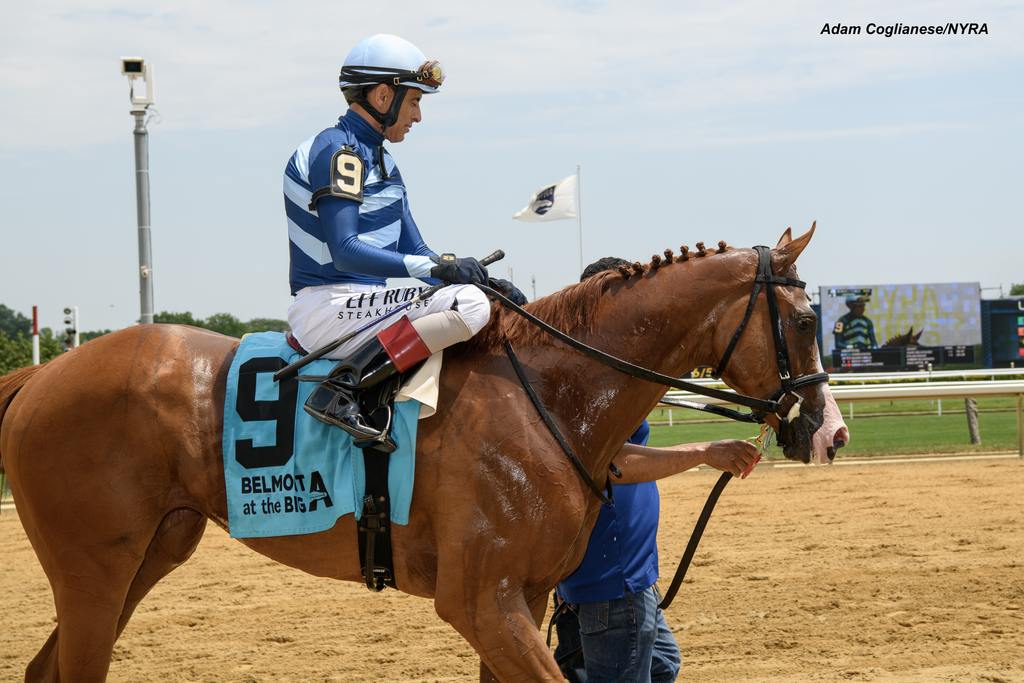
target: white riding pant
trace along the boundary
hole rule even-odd
[[[349,355],[381,330],[396,322],[405,314],[413,321],[431,314],[453,311],[459,316],[472,336],[480,331],[489,320],[490,302],[481,290],[471,285],[450,285],[442,288],[427,300],[416,303],[404,313],[398,313],[389,318],[381,318],[412,299],[427,286],[387,288],[382,286],[355,284],[337,284],[306,287],[297,293],[287,315],[293,335],[306,351],[312,351],[362,327],[368,327],[326,356],[330,359],[341,359]]]

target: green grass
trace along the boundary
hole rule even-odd
[[[976,447],[970,444],[962,400],[947,400],[943,402],[944,414],[937,416],[931,401],[890,401],[855,404],[853,420],[848,418],[848,404],[840,404],[851,435],[851,443],[841,451],[842,455],[884,455],[906,453],[979,452],[1017,450],[1016,412],[983,412],[995,409],[1009,410],[1015,406],[1014,399],[979,399],[979,425],[982,443]],[[674,426],[652,426],[650,445],[655,446],[733,438],[749,438],[756,434],[757,426],[724,420],[702,421],[703,415],[679,409],[673,411]],[[871,413],[927,411],[927,414],[865,417]],[[653,420],[666,420],[667,416],[651,414]],[[773,448],[769,455],[781,457],[779,449]]]

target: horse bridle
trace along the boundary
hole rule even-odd
[[[770,399],[762,399],[703,386],[668,376],[628,362],[592,347],[549,325],[510,300],[505,295],[486,285],[476,285],[500,303],[558,340],[603,364],[633,377],[698,394],[722,399],[729,402],[751,408],[750,414],[731,409],[695,403],[675,404],[725,416],[738,421],[764,423],[767,414],[774,414],[779,421],[777,439],[780,446],[785,446],[783,434],[787,426],[799,416],[802,399],[795,391],[807,386],[828,381],[829,375],[823,372],[792,378],[790,372],[791,365],[774,290],[775,286],[793,286],[805,289],[806,283],[797,279],[775,276],[771,269],[771,248],[757,245],[758,267],[744,316],[732,337],[716,369],[716,375],[721,376],[752,315],[760,292],[764,289],[768,305],[781,387]],[[560,431],[531,385],[508,339],[504,343],[507,355],[531,401],[565,454],[593,493],[605,504],[608,500]]]
[[[780,420],[780,426],[794,419],[802,399],[794,393],[798,389],[811,385],[828,381],[829,375],[823,372],[792,378],[790,374],[790,361],[773,286],[794,286],[804,289],[807,283],[795,279],[775,276],[771,270],[771,249],[764,245],[755,248],[759,259],[757,271],[744,317],[732,337],[716,369],[716,375],[720,377],[751,317],[760,292],[764,289],[768,304],[780,380],[780,390],[767,399],[763,399],[696,384],[660,373],[634,364],[592,347],[551,326],[508,299],[505,295],[486,285],[476,285],[500,303],[558,340],[603,364],[629,376],[750,408],[752,412],[746,413],[731,409],[686,402],[680,405],[728,417],[738,421],[764,423],[766,415],[773,414]],[[785,415],[779,414],[785,407]]]
[[[801,280],[774,275],[771,268],[771,248],[761,245],[753,248],[758,255],[758,268],[743,319],[739,324],[714,372],[715,377],[722,377],[734,350],[752,315],[760,292],[764,289],[769,311],[771,327],[781,388],[769,400],[775,404],[771,411],[779,421],[778,440],[780,446],[787,445],[782,441],[783,429],[799,415],[803,399],[795,391],[801,388],[828,381],[830,376],[824,372],[806,374],[796,378],[791,377],[791,365],[785,336],[774,290],[775,286],[791,286],[806,290],[806,283]],[[761,413],[757,422],[763,422],[766,413]]]

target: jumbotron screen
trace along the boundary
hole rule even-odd
[[[935,347],[972,346],[981,343],[980,302],[980,284],[966,283],[826,286],[820,288],[823,353],[829,354],[836,349],[869,349],[908,346]]]

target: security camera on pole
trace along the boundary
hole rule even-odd
[[[139,319],[139,323],[153,323],[153,297],[151,243],[149,187],[148,136],[146,125],[146,111],[154,102],[153,66],[140,57],[126,57],[121,59],[122,65],[122,74],[129,78],[130,86],[131,114],[135,118],[134,139],[136,170],[136,181],[140,290],[141,313]],[[144,89],[144,93],[136,92]]]

